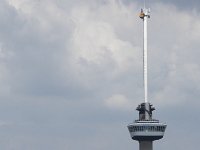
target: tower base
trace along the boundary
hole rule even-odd
[[[139,150],[153,150],[153,142],[151,141],[139,141]]]

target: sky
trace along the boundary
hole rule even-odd
[[[138,143],[130,138],[127,125],[138,118],[138,113],[135,109],[143,100],[142,53],[142,21],[138,16],[144,1],[134,0],[31,0],[0,0],[0,150],[107,150],[138,149]],[[171,150],[179,149],[183,150],[196,149],[200,137],[199,133],[200,77],[199,43],[200,35],[200,1],[172,0],[165,1],[157,0],[152,1],[148,0],[147,4],[151,9],[151,17],[148,23],[149,91],[149,100],[155,107],[154,118],[168,124],[164,139],[154,142],[154,149]]]

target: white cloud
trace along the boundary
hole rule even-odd
[[[108,108],[120,110],[130,110],[132,107],[132,105],[128,99],[123,95],[119,94],[114,94],[116,95],[113,95],[105,100],[104,103],[105,101],[105,106],[109,107]]]
[[[199,15],[194,11],[190,12],[177,10],[174,6],[166,5],[160,5],[156,5],[153,11],[153,17],[150,23],[150,29],[154,32],[150,32],[150,36],[153,40],[150,44],[151,48],[150,49],[150,64],[151,64],[150,68],[151,72],[150,77],[155,77],[150,79],[151,81],[155,81],[155,83],[151,82],[152,83],[151,87],[155,87],[156,89],[152,95],[152,100],[158,104],[163,106],[172,105],[179,105],[187,102],[190,97],[197,97],[198,93],[199,86],[194,82],[199,83],[199,65],[198,54],[200,54],[198,51],[198,41],[199,37],[200,20],[196,19]],[[163,12],[161,13],[154,13],[155,12]],[[193,91],[192,94],[188,91]],[[164,15],[166,17],[161,17]]]
[[[132,108],[142,102],[143,93],[142,82],[142,22],[137,15],[140,10],[136,3],[132,3],[128,6],[121,1],[87,0],[82,1],[76,0],[59,1],[49,0],[34,1],[30,0],[9,0],[9,5],[5,2],[5,6],[1,5],[0,22],[0,40],[1,45],[0,54],[0,117],[11,122],[21,122],[18,126],[6,128],[0,135],[0,139],[8,138],[12,142],[3,141],[4,147],[13,148],[14,143],[18,143],[18,149],[22,150],[24,146],[32,144],[35,149],[41,146],[45,149],[64,149],[70,145],[70,150],[80,149],[80,145],[73,146],[77,141],[81,144],[91,148],[91,140],[81,140],[83,135],[93,139],[94,147],[98,147],[100,131],[97,125],[105,124],[101,129],[105,129],[108,123],[111,130],[104,130],[102,144],[104,149],[117,149],[115,144],[122,131],[126,136],[126,125],[117,126],[113,123],[125,122],[130,119],[128,112],[132,112]],[[199,48],[200,22],[198,12],[192,11],[180,11],[172,5],[165,5],[161,4],[152,4],[152,16],[149,22],[149,97],[155,107],[162,106],[164,109],[174,105],[187,115],[190,111],[181,109],[180,105],[188,103],[198,104],[200,75]],[[109,139],[105,134],[112,135],[114,131],[113,145],[107,144]],[[174,114],[164,113],[173,121]],[[63,142],[51,143],[56,139]],[[122,147],[128,143],[128,138],[127,142],[121,143]],[[22,138],[14,138],[20,134]],[[111,110],[116,110],[114,115]],[[195,114],[199,114],[198,108]],[[48,147],[52,143],[53,147]]]

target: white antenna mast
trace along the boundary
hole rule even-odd
[[[146,8],[146,1],[144,0],[144,8]]]
[[[143,78],[144,82],[144,97],[145,103],[148,103],[148,85],[147,70],[148,59],[147,58],[147,21],[149,17],[150,19],[150,9],[146,9],[145,2],[146,4],[145,0],[144,1],[144,7],[145,8],[141,9],[140,17],[143,21],[143,35],[144,33],[143,38],[143,76],[144,80]]]

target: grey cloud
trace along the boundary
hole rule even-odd
[[[169,3],[176,5],[176,7],[188,9],[192,9],[195,8],[199,10],[200,7],[199,6],[200,2],[197,0],[190,0],[192,1],[184,0],[170,0],[166,1],[162,0],[164,1],[158,0],[156,1]]]
[[[200,8],[199,6],[200,2],[197,0],[189,0],[191,1],[185,0],[166,0],[168,1],[164,0],[145,0],[146,1],[146,5],[150,7],[151,7],[155,4],[158,3],[162,3],[166,5],[173,5],[182,10],[192,11],[194,9],[199,10]],[[134,2],[135,3],[137,3],[141,6],[139,7],[143,7],[144,1],[144,0],[123,0],[124,3],[129,5],[130,4]]]
[[[0,38],[1,48],[0,55],[1,59],[0,94],[0,122],[8,123],[8,125],[0,126],[1,149],[40,149],[44,150],[63,149],[75,150],[82,149],[121,149],[125,147],[129,149],[138,148],[138,144],[130,139],[126,126],[132,120],[137,118],[137,114],[134,110],[138,103],[142,101],[142,23],[138,16],[139,5],[134,2],[120,1],[96,1],[92,0],[78,1],[26,1],[23,5],[18,3],[23,1],[2,1],[0,17]],[[176,6],[152,3],[152,15],[149,25],[149,63],[150,97],[151,101],[158,109],[155,113],[155,118],[166,120],[169,125],[165,139],[154,144],[160,149],[173,149],[174,138],[179,131],[180,137],[176,142],[181,144],[184,139],[185,130],[190,130],[185,116],[189,117],[189,122],[196,120],[199,112],[198,108],[199,86],[199,63],[198,56],[199,23],[198,19],[191,23],[194,18],[198,18],[198,13],[187,11],[178,11]],[[122,111],[105,107],[104,100],[114,95],[124,95],[133,106],[133,110]],[[199,135],[192,131],[191,139],[199,139]],[[191,112],[187,104],[195,104],[191,106],[195,111]],[[198,125],[193,125],[194,130],[198,130]],[[186,149],[176,144],[177,149]],[[195,145],[195,141],[191,141],[190,146]],[[181,120],[182,126],[178,128]],[[180,17],[179,23],[176,17]]]

